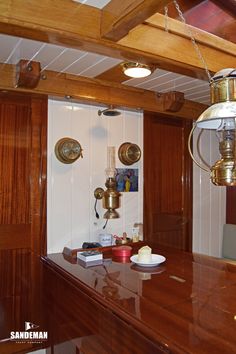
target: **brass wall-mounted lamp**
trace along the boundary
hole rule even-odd
[[[96,200],[101,199],[102,199],[102,204],[104,209],[107,209],[103,217],[106,219],[112,219],[119,218],[119,215],[116,209],[119,208],[120,204],[119,198],[121,194],[117,191],[116,182],[115,175],[116,177],[115,160],[115,147],[111,146],[109,146],[107,152],[107,167],[105,171],[106,175],[106,181],[105,186],[108,188],[104,191],[101,187],[96,188],[94,192],[94,197],[95,195]]]

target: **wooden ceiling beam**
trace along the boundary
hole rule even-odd
[[[138,26],[134,29],[125,37],[121,39],[118,43],[129,48],[138,49],[146,53],[151,53],[159,57],[160,61],[170,60],[173,63],[178,63],[179,65],[199,72],[199,78],[203,79],[207,79],[207,75],[202,76],[202,71],[200,72],[199,68],[203,69],[204,65],[198,56],[196,51],[190,39],[189,30],[190,29],[200,50],[210,72],[215,73],[223,68],[234,67],[235,63],[236,44],[230,42],[190,26],[186,27],[182,22],[169,18],[168,23],[168,32],[166,32],[164,15],[156,14],[146,20],[144,24]]]
[[[129,78],[124,74],[121,65],[123,64],[119,64],[115,66],[100,74],[96,76],[96,80],[97,79],[103,80],[111,82],[121,83],[128,80]]]
[[[62,74],[51,71],[44,71],[45,80],[41,80],[35,89],[16,88],[15,83],[15,66],[8,64],[0,64],[0,90],[12,90],[22,92],[29,92],[37,94],[46,94],[46,95],[62,97],[69,96],[74,100],[87,103],[98,104],[113,105],[126,108],[137,109],[161,113],[167,116],[173,115],[178,117],[182,117],[188,119],[197,119],[200,114],[207,108],[207,106],[193,101],[185,100],[183,105],[178,112],[171,112],[165,109],[164,95],[159,95],[152,91],[130,87],[119,84],[113,84],[104,81],[79,77],[75,75]]]
[[[97,8],[77,3],[72,1],[58,0],[54,1],[48,0],[31,0],[27,2],[27,7],[25,0],[0,0],[0,22],[8,26],[19,26],[19,28],[32,30],[32,35],[34,31],[41,31],[42,35],[46,38],[47,35],[52,37],[54,32],[56,37],[62,36],[63,41],[63,31],[69,32],[81,36],[95,38],[100,38],[100,21],[101,11]],[[15,35],[21,36],[21,33],[15,33]],[[47,41],[51,41],[49,37]]]
[[[163,11],[164,7],[172,1],[168,0],[128,0],[124,1],[116,0],[112,0],[102,9],[101,24],[101,34],[102,38],[111,39],[109,40],[117,41],[126,35],[127,35],[130,30],[139,24],[140,24],[149,17],[159,11]]]
[[[25,0],[2,0],[0,3],[0,32],[11,35],[82,50],[120,59],[127,61],[135,61],[150,64],[165,70],[197,78],[206,78],[203,65],[197,57],[189,40],[177,31],[173,33],[172,28],[168,34],[164,29],[164,17],[163,14],[160,23],[151,23],[153,16],[147,20],[148,25],[140,25],[134,29],[125,37],[117,43],[100,38],[100,24],[101,10],[97,9],[70,1],[58,0],[54,2],[50,0],[32,0],[25,5]],[[211,72],[217,71],[223,67],[234,67],[234,65],[228,65],[236,58],[232,53],[231,43],[209,34],[205,34],[206,39],[201,44],[201,49]],[[193,30],[197,37],[201,31]],[[148,29],[146,36],[142,29]],[[172,27],[171,21],[173,19],[169,19],[169,25]],[[181,22],[175,21],[181,26]],[[140,39],[137,38],[140,32]]]

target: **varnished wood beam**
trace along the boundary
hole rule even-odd
[[[147,53],[151,53],[159,57],[161,61],[169,61],[173,63],[178,63],[178,65],[189,69],[199,73],[199,78],[203,79],[207,79],[207,75],[202,76],[203,63],[199,58],[195,49],[190,39],[190,36],[187,27],[182,23],[173,19],[169,19],[169,31],[165,31],[165,25],[164,16],[160,14],[155,14],[143,24],[130,31],[128,35],[119,41],[119,44],[131,48],[140,50]],[[236,52],[236,45],[232,43],[200,30],[193,27],[188,26],[197,42],[204,59],[210,72],[216,72],[224,68],[235,66]]]
[[[27,2],[27,7],[25,0],[1,0],[0,5],[0,15],[1,23],[7,26],[19,26],[29,30],[41,31],[46,36],[54,32],[56,36],[63,35],[63,30],[82,36],[96,38],[100,38],[100,17],[101,11],[94,7],[76,3],[72,1],[58,0],[54,1],[48,0],[40,0],[42,1],[32,0]],[[17,36],[21,36],[20,32]]]
[[[124,1],[116,0],[112,0],[102,9],[101,26],[101,37],[116,41],[127,35],[130,30],[139,24],[140,24],[146,19],[157,12],[163,10],[166,5],[172,1],[168,0],[128,0]]]
[[[35,89],[15,88],[15,66],[8,64],[0,64],[0,71],[1,75],[0,86],[0,90],[16,90],[20,92],[30,92],[60,97],[71,96],[71,98],[81,102],[97,104],[114,105],[122,107],[130,108],[162,113],[168,117],[168,116],[172,115],[189,119],[197,119],[200,114],[207,108],[207,106],[199,103],[187,100],[186,99],[181,109],[176,113],[165,111],[163,95],[157,95],[155,92],[143,89],[133,88],[119,84],[113,84],[104,81],[75,76],[75,75],[62,74],[50,71],[45,71],[46,80],[41,80]]]
[[[218,37],[195,27],[189,25],[185,25],[181,22],[177,20],[169,18],[168,21],[168,30],[170,35],[173,34],[177,35],[180,39],[183,38],[190,39],[190,32],[191,32],[197,43],[205,47],[205,52],[207,48],[211,48],[222,52],[222,55],[227,54],[231,54],[235,59],[236,48],[235,44]],[[143,23],[155,28],[160,29],[166,32],[164,24],[164,16],[161,14],[155,14],[148,19]],[[170,38],[171,41],[171,35]]]
[[[89,6],[58,0],[55,7],[53,2],[49,0],[41,0],[40,3],[36,0],[32,0],[25,5],[25,0],[19,0],[15,1],[9,0],[0,0],[0,32],[9,35],[17,36],[48,43],[95,53],[124,60],[139,61],[148,64],[154,64],[163,69],[188,75],[196,78],[198,74],[192,70],[186,69],[168,61],[160,61],[158,57],[149,53],[142,52],[137,49],[128,48],[107,40],[100,39],[100,26],[101,10],[97,9],[93,9]]]
[[[139,25],[148,27],[147,36],[142,33],[139,41],[136,34],[140,32],[140,27],[131,31],[129,35],[117,43],[106,40],[100,39],[100,19],[101,11],[85,5],[77,4],[71,1],[67,1],[59,0],[55,2],[48,0],[32,0],[25,5],[25,0],[0,0],[0,32],[7,34],[31,39],[96,53],[125,60],[135,61],[152,64],[162,69],[194,77],[201,78],[205,77],[202,63],[197,59],[191,62],[186,60],[191,56],[196,58],[193,48],[189,40],[182,41],[183,39],[181,35],[177,33],[173,34],[168,34],[163,30],[164,20],[162,17],[162,30],[151,25]],[[220,67],[235,67],[230,64],[229,56],[232,60],[232,54],[228,55],[228,42],[222,40],[212,35],[208,34],[209,42],[214,37],[215,45],[214,50],[209,52],[207,41],[201,47],[206,61],[209,63],[209,70],[214,71],[218,71]],[[183,51],[179,49],[183,43]],[[142,41],[146,39],[146,44]],[[178,57],[175,56],[175,50]]]
[[[121,83],[128,80],[130,78],[124,74],[122,68],[121,64],[119,64],[102,73],[95,77],[98,79],[112,82]]]

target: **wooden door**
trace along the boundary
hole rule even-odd
[[[144,233],[145,239],[159,244],[173,247],[185,250],[191,250],[192,246],[192,163],[187,148],[187,140],[192,125],[192,121],[169,117],[164,117],[153,113],[145,113],[144,118]]]
[[[0,306],[1,310],[0,333],[0,353],[13,353],[17,350],[25,348],[23,344],[16,344],[7,340],[11,331],[24,330],[24,321],[37,322],[36,314],[39,310],[38,304],[40,279],[39,270],[39,255],[45,253],[46,247],[46,159],[47,125],[47,98],[29,96],[12,93],[0,93]]]

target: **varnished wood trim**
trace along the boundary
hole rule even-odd
[[[236,44],[228,41],[224,39],[211,34],[205,31],[190,25],[188,25],[188,31],[185,25],[181,22],[177,20],[169,18],[168,21],[168,31],[181,37],[190,39],[190,32],[192,33],[197,43],[206,46],[206,48],[213,48],[222,52],[223,53],[230,54],[235,57]],[[145,24],[164,30],[165,30],[165,26],[164,15],[160,14],[161,13],[157,13],[145,21]],[[204,52],[204,57],[208,54]]]
[[[102,9],[101,24],[101,33],[102,37],[116,41],[127,35],[130,30],[142,22],[153,14],[163,9],[171,0],[128,0],[122,2],[119,0],[112,0]]]
[[[129,79],[129,77],[124,74],[122,68],[121,64],[119,64],[102,73],[97,76],[96,75],[96,79],[104,80],[106,81],[118,83],[121,83]]]
[[[43,96],[41,97],[32,97],[31,102],[32,145],[31,171],[33,171],[31,181],[31,203],[32,207],[31,238],[31,249],[38,255],[46,253],[46,201],[47,179],[47,100],[47,96]]]
[[[154,54],[161,62],[169,61],[170,64],[174,64],[178,66],[198,73],[200,79],[208,80],[207,74],[202,71],[204,66],[202,62],[199,58],[193,45],[190,39],[183,35],[173,31],[165,32],[164,21],[164,17],[161,15],[157,15],[158,20],[152,21],[152,26],[151,23],[142,24],[133,29],[127,36],[121,39],[118,43],[133,49],[138,49],[144,52]],[[236,44],[230,43],[222,39],[208,33],[204,39],[204,43],[199,43],[199,47],[210,72],[216,72],[225,67],[235,67],[235,56]],[[181,32],[185,31],[182,23],[178,23],[178,27],[182,27]],[[171,19],[171,23],[176,20]],[[160,17],[163,20],[160,22]]]
[[[158,97],[155,92],[142,89],[134,88],[118,84],[113,84],[99,80],[80,77],[73,75],[63,74],[59,74],[55,72],[45,71],[46,80],[41,80],[37,88],[33,90],[19,88],[17,92],[24,92],[51,95],[62,97],[69,95],[73,98],[82,102],[100,103],[109,105],[113,104],[122,107],[141,109],[155,112],[159,112],[170,115],[176,115],[175,113],[165,112],[164,109],[163,96]],[[207,106],[193,101],[186,100],[178,113],[178,116],[188,119],[197,119],[202,112],[207,108]],[[7,89],[14,90],[14,81],[11,80],[14,75],[14,66],[5,64],[0,66],[1,76],[0,89]]]
[[[203,65],[197,56],[190,41],[183,38],[177,34],[165,33],[165,31],[155,28],[146,28],[152,26],[141,25],[141,33],[139,25],[118,43],[110,42],[112,41],[100,39],[100,26],[101,10],[80,4],[76,4],[72,1],[66,1],[60,0],[55,3],[51,1],[44,0],[39,3],[37,0],[32,0],[28,2],[26,8],[24,0],[15,1],[7,0],[0,1],[0,29],[1,33],[17,36],[78,49],[117,58],[124,60],[141,61],[144,63],[151,63],[165,70],[200,78],[205,78],[205,73]],[[235,67],[232,63],[236,59],[223,53],[221,44],[217,49],[209,49],[206,43],[200,47],[211,72],[217,71],[223,67]],[[217,37],[207,33],[208,38]],[[182,50],[177,51],[178,47]]]
[[[96,38],[100,38],[100,17],[101,11],[94,7],[71,1],[58,0],[55,2],[48,0],[43,0],[39,2],[36,0],[32,0],[25,4],[25,0],[19,0],[15,1],[7,0],[2,0],[0,3],[0,23],[7,25],[13,25],[12,30],[15,25],[23,25],[23,27],[33,30],[34,25],[36,31],[43,29],[42,33],[48,33],[54,30],[60,32],[63,37],[62,30],[71,32],[72,33],[77,33],[78,36],[82,36]]]

